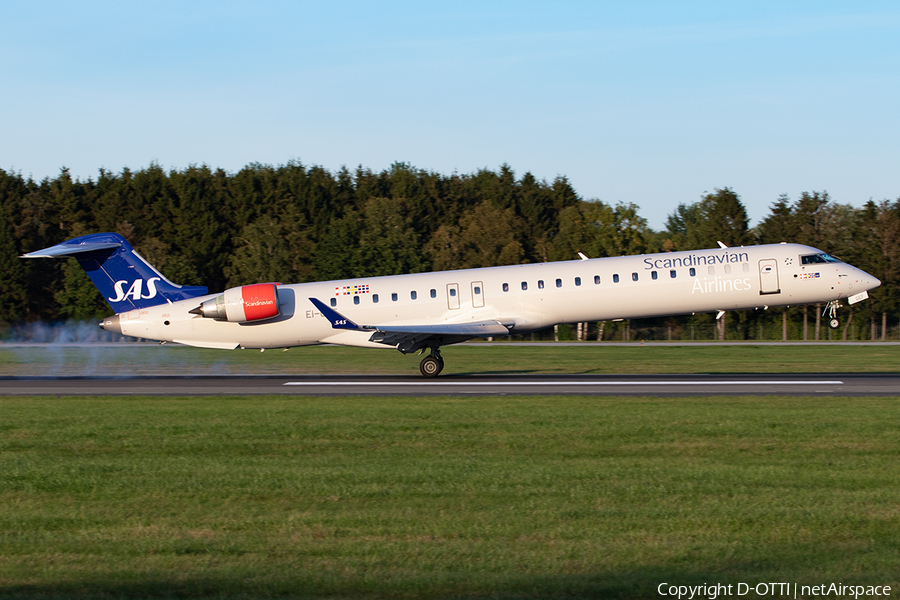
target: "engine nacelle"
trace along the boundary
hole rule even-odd
[[[200,306],[188,312],[198,314],[204,317],[222,321],[242,323],[260,321],[280,316],[280,311],[276,283],[263,283],[227,289],[221,296],[204,301]]]

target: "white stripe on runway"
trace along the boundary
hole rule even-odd
[[[343,382],[285,382],[284,386],[306,386],[310,387],[329,386],[477,386],[508,386],[512,385],[533,386],[694,386],[717,385],[741,385],[764,386],[791,385],[842,385],[843,381],[805,381],[799,380],[769,381],[765,380],[729,381],[712,381],[708,380],[688,381],[557,381],[524,381],[520,382],[512,381],[505,382],[493,381],[440,381],[425,380],[421,381],[403,381],[395,382],[373,381]]]

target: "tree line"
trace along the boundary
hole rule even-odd
[[[87,233],[110,231],[121,233],[149,262],[175,283],[208,286],[211,291],[258,281],[297,282],[572,259],[580,253],[596,257],[715,247],[719,240],[731,246],[788,241],[808,244],[840,257],[880,278],[884,283],[867,301],[852,307],[857,323],[869,321],[874,328],[895,324],[900,293],[896,264],[900,250],[900,201],[868,202],[860,208],[834,203],[825,192],[805,192],[794,201],[784,195],[774,201],[762,222],[752,229],[739,196],[731,188],[717,189],[693,203],[677,205],[661,231],[652,231],[636,205],[581,198],[565,177],[539,181],[529,172],[518,178],[509,166],[467,174],[444,175],[397,163],[379,173],[362,167],[331,172],[321,167],[292,162],[278,166],[252,164],[233,174],[203,165],[167,171],[157,165],[115,173],[102,169],[96,178],[76,179],[64,168],[57,177],[37,181],[0,168],[0,322],[6,326],[27,321],[100,318],[110,310],[74,259],[22,261],[17,256]],[[730,320],[727,337],[753,340],[761,324],[778,321],[799,328],[799,307],[782,313],[750,311]],[[709,315],[664,320],[667,328],[707,323]],[[606,335],[614,335],[622,325],[607,326]]]

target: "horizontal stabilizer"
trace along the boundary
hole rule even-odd
[[[121,244],[117,242],[91,243],[74,243],[65,242],[42,250],[36,251],[22,255],[20,258],[52,258],[72,256],[76,254],[119,248]]]

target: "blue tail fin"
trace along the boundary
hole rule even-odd
[[[114,233],[100,233],[78,237],[46,249],[25,254],[21,258],[45,258],[71,256],[76,258],[115,313],[119,313],[206,295],[209,289],[201,286],[180,286],[172,283],[141,257],[123,237]]]

